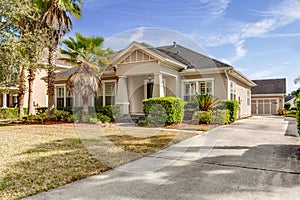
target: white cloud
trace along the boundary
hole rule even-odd
[[[131,35],[130,40],[131,41],[137,41],[142,38],[144,37],[144,28],[140,28],[136,29],[135,33]]]
[[[203,36],[204,44],[206,46],[221,46],[227,44],[234,44],[238,42],[249,38],[256,37],[267,37],[269,33],[279,28],[287,25],[292,23],[297,20],[300,20],[300,0],[285,0],[280,3],[270,8],[266,11],[261,12],[260,10],[255,12],[263,17],[262,19],[258,21],[253,23],[241,22],[230,23],[227,28],[226,33],[223,32],[218,34],[218,33],[211,36]],[[293,34],[289,34],[284,34],[278,35],[276,36],[281,36],[296,37],[300,33]]]
[[[246,55],[247,51],[243,46],[244,46],[244,40],[243,40],[241,41],[240,41],[235,44],[235,48],[236,54],[230,61],[233,63],[240,59],[241,58],[242,58]]]
[[[268,76],[273,74],[274,73],[270,70],[262,70],[264,71],[260,71],[256,73],[252,74],[249,75],[250,80],[251,79],[255,79],[266,78]]]

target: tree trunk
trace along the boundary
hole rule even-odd
[[[49,64],[48,69],[48,83],[47,87],[48,101],[48,116],[51,117],[54,115],[54,111],[55,105],[54,106],[55,98],[55,83],[54,85],[55,79],[55,66],[56,50],[56,46],[54,46],[49,49],[49,55],[48,60]]]
[[[21,69],[19,79],[19,89],[18,93],[19,101],[19,112],[20,118],[24,116],[24,100],[26,89],[26,80],[25,71],[24,67],[21,67]]]
[[[33,83],[35,78],[35,74],[33,70],[31,69],[29,69],[28,72],[29,72],[28,79],[29,91],[28,89],[29,94],[28,103],[28,115],[30,115],[34,114],[34,109],[33,94]]]
[[[89,114],[88,105],[88,96],[84,96],[82,97],[83,103],[82,112],[82,116],[85,116]]]

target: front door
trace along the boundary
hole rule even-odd
[[[153,81],[149,81],[151,82],[147,82],[147,99],[152,98],[153,88]]]

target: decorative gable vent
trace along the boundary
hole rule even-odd
[[[151,61],[156,60],[143,52],[138,50],[134,50],[131,54],[126,57],[121,63],[122,64],[134,63],[139,62]]]

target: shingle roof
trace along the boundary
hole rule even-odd
[[[204,55],[187,48],[177,44],[175,45],[171,45],[167,46],[157,47],[158,50],[170,56],[176,60],[188,66],[188,69],[192,68],[199,69],[219,68],[228,67],[232,67],[229,65],[221,62],[217,60]]]
[[[75,66],[75,67],[70,68],[56,73],[56,77],[68,77],[75,73],[79,70],[80,67]],[[114,71],[114,69],[113,68],[109,66],[109,68],[108,66],[105,70],[106,72],[110,71]]]
[[[295,98],[296,97],[290,95],[285,97],[285,102],[287,102]]]
[[[257,86],[252,88],[252,94],[285,94],[286,92],[286,79],[284,78],[280,79],[272,79],[256,80],[252,80]]]

